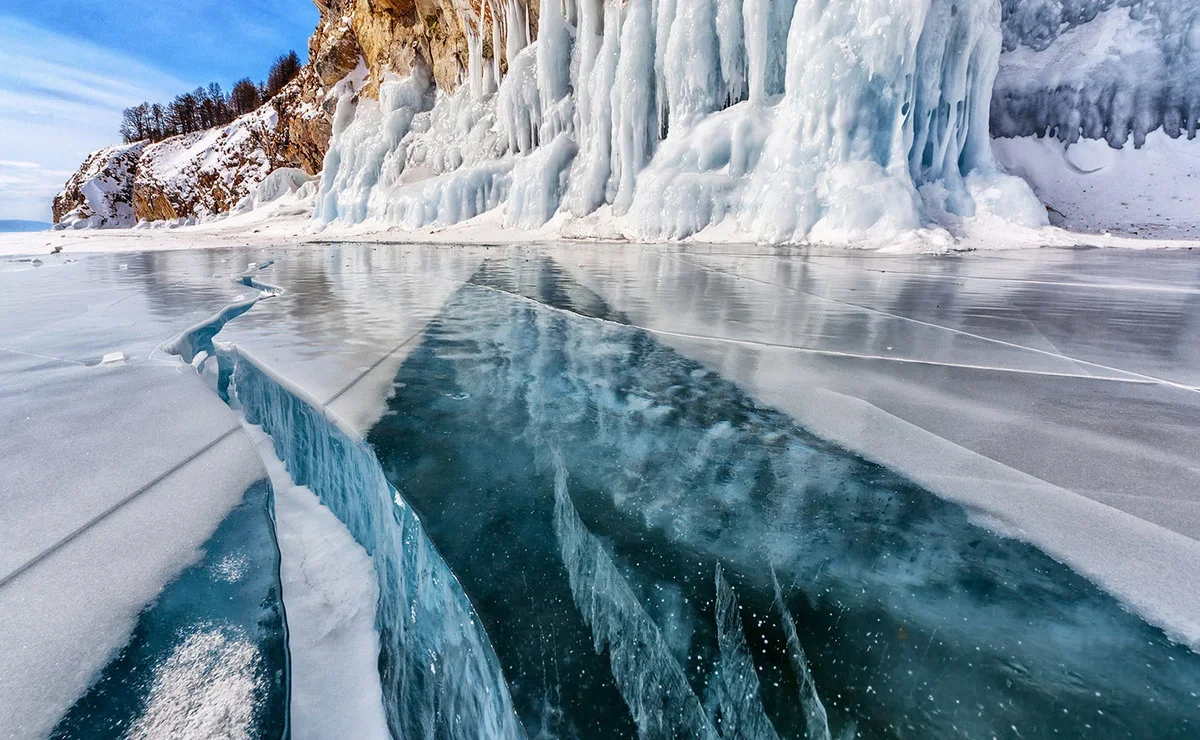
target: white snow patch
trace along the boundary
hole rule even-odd
[[[291,658],[291,733],[299,740],[348,736],[364,740],[389,738],[378,667],[380,645],[375,620],[379,589],[372,559],[338,519],[309,488],[295,485],[284,464],[275,454],[272,441],[260,427],[243,422],[271,478],[275,499],[276,532],[281,554],[281,575]]]
[[[1028,137],[993,140],[993,148],[999,161],[1013,174],[1024,178],[1051,210],[1051,221],[1070,230],[1159,238],[1193,238],[1200,234],[1200,143],[1170,137],[1160,130],[1148,133],[1144,147],[1136,150],[1131,142],[1116,150],[1102,140],[1081,140],[1069,146],[1053,138]]]

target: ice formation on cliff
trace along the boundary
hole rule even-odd
[[[954,229],[981,211],[1032,227],[1045,223],[1045,211],[1025,184],[997,167],[988,144],[988,108],[1002,43],[999,3],[959,3],[952,0],[850,0],[798,5],[792,0],[745,0],[743,4],[700,0],[581,0],[567,5],[542,0],[534,42],[515,3],[499,9],[484,4],[461,20],[472,41],[463,85],[452,94],[433,88],[428,71],[419,67],[409,77],[383,81],[378,100],[344,101],[337,115],[315,214],[318,223],[401,225],[412,229],[451,225],[497,209],[504,226],[536,229],[560,213],[587,223],[609,222],[623,235],[645,239],[684,238],[719,224],[744,238],[771,241],[886,239],[902,232],[940,224]],[[505,51],[507,76],[497,59],[485,60],[482,38],[491,33],[491,48]]]
[[[1083,139],[1104,139],[1113,147],[1121,147],[1131,138],[1138,148],[1144,146],[1147,134],[1161,127],[1172,139],[1184,134],[1193,139],[1200,124],[1200,4],[1190,0],[1003,0],[1004,17],[1003,38],[1005,51],[992,108],[991,127],[994,134],[1005,137],[1051,135],[1069,144]]]

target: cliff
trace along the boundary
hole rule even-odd
[[[55,221],[80,226],[130,226],[141,220],[189,218],[227,211],[249,195],[270,172],[287,167],[323,176],[315,214],[318,223],[377,221],[379,225],[448,226],[503,206],[504,225],[538,229],[558,212],[582,219],[602,209],[628,222],[614,232],[641,239],[682,238],[733,218],[745,239],[804,240],[816,233],[839,242],[867,232],[892,233],[940,224],[956,234],[981,212],[1037,227],[1047,211],[1005,168],[1029,178],[1030,167],[1003,142],[1003,167],[995,161],[989,137],[1054,137],[1070,145],[1087,138],[1142,148],[1149,134],[1192,138],[1200,124],[1200,14],[1192,0],[1084,0],[1068,8],[1055,0],[992,0],[963,6],[950,0],[901,0],[889,19],[874,19],[871,0],[837,0],[812,6],[791,0],[745,1],[567,0],[563,3],[502,0],[314,0],[322,15],[309,43],[309,62],[298,77],[263,108],[224,127],[155,143],[106,148],[91,155],[54,202]],[[1071,182],[1066,194],[1039,186],[1041,203],[1061,203],[1093,189]],[[335,112],[349,95],[334,143]]]
[[[269,173],[281,167],[297,168],[311,175],[320,172],[330,141],[337,85],[346,79],[367,98],[378,97],[378,85],[388,72],[404,76],[418,64],[430,69],[438,87],[453,91],[468,63],[468,40],[461,18],[478,18],[470,3],[453,0],[314,0],[322,15],[309,43],[309,62],[298,77],[261,108],[225,126],[150,143],[110,146],[92,153],[53,201],[54,222],[62,227],[130,227],[141,221],[200,217],[227,211],[250,194]],[[491,39],[483,39],[484,56],[491,56]],[[536,24],[536,10],[528,22]]]

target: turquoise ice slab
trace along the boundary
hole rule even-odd
[[[165,587],[158,599],[141,612],[130,640],[56,726],[51,737],[76,740],[127,737],[235,737],[282,738],[288,735],[288,660],[285,624],[279,577],[279,553],[274,534],[271,487],[266,480],[254,484],[205,545],[202,559]]]
[[[726,735],[731,721],[787,737],[818,736],[787,625],[794,624],[834,735],[851,730],[865,737],[1052,737],[1090,731],[1097,737],[1193,737],[1200,724],[1200,657],[1166,638],[1083,578],[1030,546],[974,526],[965,510],[882,467],[814,436],[694,361],[682,357],[564,275],[553,259],[490,260],[454,295],[399,371],[388,411],[368,435],[389,480],[418,512],[425,529],[473,602],[499,657],[516,709],[527,731],[595,738]]]

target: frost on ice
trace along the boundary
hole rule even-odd
[[[645,239],[684,238],[718,225],[744,238],[768,241],[882,239],[937,224],[954,230],[983,211],[1032,227],[1045,223],[1045,212],[1024,183],[1001,172],[988,146],[988,108],[1002,44],[999,4],[927,0],[852,0],[797,4],[792,0],[688,0],[581,0],[566,7],[543,0],[535,37],[516,3],[487,4],[460,19],[471,42],[463,84],[452,94],[433,89],[428,69],[382,82],[379,100],[344,101],[339,109],[315,215],[318,223],[399,225],[412,229],[452,225],[495,210],[504,226],[533,230],[558,215],[576,220],[581,229]],[[507,63],[482,58],[486,35]]]

